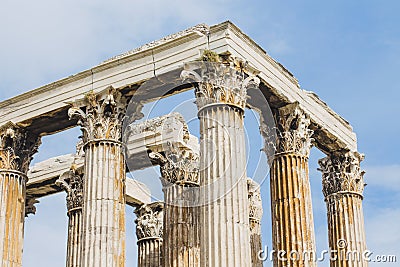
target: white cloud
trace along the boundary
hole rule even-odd
[[[400,192],[400,165],[393,165],[371,166],[366,167],[365,181],[369,186],[374,187],[378,187],[387,189],[392,191],[394,190]]]
[[[107,58],[134,48],[141,44],[201,22],[215,23],[224,15],[224,9],[216,8],[214,1],[187,1],[183,3],[179,1],[131,1],[126,0],[112,1],[60,1],[56,2],[46,0],[33,2],[7,1],[3,2],[0,11],[0,20],[1,28],[0,57],[3,63],[0,67],[0,71],[2,78],[0,98],[6,98],[69,75],[98,64]]]
[[[391,201],[400,195],[400,165],[366,166],[366,171],[365,180],[368,185],[366,191],[364,204],[368,203],[370,205],[364,205],[365,226],[368,249],[374,253],[373,258],[377,255],[396,255],[398,260],[400,260],[400,252],[398,245],[400,242],[400,229],[399,225],[400,217],[400,207],[397,205],[398,201]],[[382,266],[382,263],[377,263],[371,262],[369,266]],[[368,191],[372,191],[373,194],[371,199],[367,199],[368,195]],[[395,263],[385,263],[389,266],[394,266]]]
[[[112,56],[125,52],[145,43],[202,22],[212,24],[223,20],[228,8],[215,8],[221,1],[208,1],[199,2],[191,0],[184,3],[177,1],[130,1],[126,0],[108,1],[57,1],[40,0],[35,2],[9,1],[2,1],[0,12],[0,57],[2,61],[0,65],[0,100],[5,99],[89,68]],[[25,229],[24,266],[61,266],[65,265],[66,239],[66,227],[65,194],[60,194],[43,200],[38,206],[38,213],[28,219]],[[36,162],[52,156],[73,152],[78,133],[76,129],[70,132],[44,139],[39,153],[35,158]],[[136,258],[133,217],[131,210],[127,217],[128,260],[127,265],[135,266]],[[67,152],[65,143],[70,143]],[[158,184],[158,177],[153,177]]]
[[[400,229],[399,225],[400,219],[400,208],[392,208],[377,210],[373,212],[369,213],[365,212],[365,221],[367,244],[368,249],[373,252],[372,258],[378,255],[396,255],[398,262],[400,259],[400,253],[398,245],[400,242]],[[382,263],[370,263],[370,267],[377,266],[381,266]],[[389,266],[393,266],[397,263],[393,263]]]
[[[271,26],[260,24],[260,18],[268,16],[268,10],[260,10],[251,18],[244,17],[244,9],[232,10],[232,1],[225,0],[213,1],[209,0],[203,1],[130,1],[126,0],[106,1],[52,1],[46,0],[32,1],[4,0],[0,10],[0,57],[3,61],[0,65],[0,99],[4,99],[91,67],[112,56],[127,51],[145,43],[201,22],[211,24],[220,22],[229,17],[243,17],[242,23],[254,19],[254,29],[258,28],[265,37],[266,49],[273,54],[281,54],[292,52],[294,48],[288,44],[294,44],[289,36],[289,29],[279,25]],[[38,214],[28,219],[25,236],[24,266],[63,266],[65,257],[66,226],[64,194],[44,201],[38,207]],[[365,204],[368,247],[382,254],[394,249],[398,251],[397,247],[400,242],[399,231],[400,210],[395,207],[385,209],[371,210],[381,205],[374,202],[374,208]],[[367,167],[366,181],[369,185],[366,189],[373,188],[395,191],[400,194],[400,165]],[[313,200],[317,234],[318,243],[324,245],[326,241],[326,208],[322,199],[320,173],[311,171],[313,188]],[[43,153],[37,160],[57,153],[64,154],[59,147],[48,148],[42,147]],[[264,233],[264,238],[270,238],[270,219],[264,216],[264,227],[269,229]],[[73,137],[64,140],[71,141],[70,148],[74,147]],[[133,223],[128,231],[133,236]],[[154,177],[155,188],[159,181]],[[136,246],[133,242],[127,246]]]

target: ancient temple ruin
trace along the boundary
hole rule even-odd
[[[358,152],[356,136],[350,124],[332,110],[316,94],[301,89],[295,77],[231,22],[225,22],[211,27],[201,24],[112,58],[88,70],[0,102],[0,256],[1,266],[22,266],[22,257],[25,215],[36,212],[35,203],[44,196],[65,191],[68,216],[68,241],[66,255],[66,266],[104,267],[125,266],[125,247],[134,245],[125,243],[125,221],[134,217],[125,213],[125,205],[135,206],[138,261],[139,267],[162,266],[220,266],[233,267],[260,266],[262,202],[259,183],[247,177],[243,120],[245,108],[257,111],[260,119],[260,134],[265,140],[264,150],[268,158],[265,164],[271,166],[270,181],[272,234],[273,247],[275,251],[297,252],[296,256],[283,261],[274,253],[273,266],[318,266],[313,258],[301,256],[316,249],[308,165],[310,149],[313,145],[327,155],[319,161],[327,212],[327,224],[330,250],[366,251],[362,205],[364,182],[360,163],[364,156]],[[200,123],[199,137],[191,133],[183,116],[176,112],[142,121],[142,105],[193,89]],[[41,143],[41,136],[54,134],[76,126],[82,128],[82,139],[71,146],[76,147],[76,155],[64,155],[30,166],[31,161]],[[159,165],[164,201],[152,203],[149,190],[144,184],[126,177],[126,172],[145,168]],[[366,260],[331,259],[331,266],[367,266]]]

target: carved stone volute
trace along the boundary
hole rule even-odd
[[[145,239],[154,238],[163,238],[163,210],[164,204],[161,202],[153,202],[155,203],[141,205],[141,207],[135,210],[137,217],[135,221],[136,225],[136,233],[138,242],[139,242]]]
[[[39,136],[30,134],[29,132],[21,128],[10,122],[0,127],[0,169],[12,170],[19,171],[26,174],[29,168],[29,165],[34,155],[38,150],[41,140]]]
[[[167,186],[168,184],[189,185],[198,185],[199,181],[198,172],[199,174],[199,159],[198,154],[189,149],[180,147],[175,147],[171,145],[165,151],[161,153],[155,152],[148,153],[151,160],[160,165],[161,175],[163,186]]]
[[[68,113],[70,118],[78,118],[78,125],[80,125],[83,133],[83,139],[84,143],[94,140],[107,140],[120,141],[122,126],[122,122],[125,112],[127,102],[120,92],[110,86],[105,94],[97,94],[90,92],[85,95],[84,103],[74,103],[75,106],[69,109]],[[83,106],[86,108],[82,110],[79,106]]]
[[[66,199],[68,212],[79,209],[82,209],[83,205],[83,175],[82,170],[78,170],[74,169],[74,164],[73,167],[68,171],[62,174],[56,182],[56,185],[65,190],[67,194]]]
[[[73,160],[70,170],[67,171],[60,175],[59,179],[56,180],[56,185],[63,189],[67,194],[66,198],[68,214],[72,211],[77,210],[81,210],[83,206],[83,182],[84,184],[83,175],[84,177],[83,170],[83,166],[78,167],[77,162],[84,157],[83,142],[81,139],[76,146],[76,153]]]
[[[364,155],[357,152],[344,152],[340,153],[336,153],[319,160],[320,170],[322,174],[323,193],[326,198],[334,194],[343,193],[353,193],[362,196],[363,191],[365,186],[363,176],[365,172],[360,169],[360,162],[364,159]]]
[[[254,70],[252,69],[253,73],[247,70],[250,68],[246,62],[237,58],[234,59],[229,57],[220,57],[217,55],[218,60],[214,62],[205,61],[196,62],[185,64],[184,70],[182,71],[181,76],[184,82],[194,83],[196,97],[196,101],[199,111],[205,107],[215,104],[225,104],[240,108],[241,110],[245,109],[247,98],[247,90],[250,88],[258,88],[260,82],[259,78],[254,75]]]
[[[269,140],[270,144],[268,145],[275,145],[275,154],[284,153],[294,153],[299,154],[303,156],[308,157],[312,144],[313,138],[312,140],[313,131],[308,128],[310,124],[310,119],[309,115],[302,110],[297,102],[296,103],[290,104],[280,108],[275,112],[276,130],[276,140]]]

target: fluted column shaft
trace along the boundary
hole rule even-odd
[[[126,108],[126,101],[118,91],[111,87],[106,91],[97,95],[92,92],[85,95],[84,110],[79,107],[72,107],[69,111],[70,118],[77,118],[83,134],[83,146],[85,155],[84,172],[82,223],[82,243],[81,266],[90,267],[117,267],[125,266],[125,163],[122,151],[121,134],[121,120]]]
[[[248,177],[248,188],[249,210],[250,239],[251,253],[251,259],[252,267],[263,267],[263,262],[259,258],[259,253],[262,249],[261,226],[261,221],[263,213],[261,194],[260,189],[260,185],[253,180]]]
[[[199,226],[198,208],[193,205],[195,199],[198,194],[189,187],[185,187],[181,185],[172,185],[163,187],[164,195],[164,222],[166,222],[164,228],[164,234],[163,238],[164,242],[164,266],[175,267],[191,267],[200,266]]]
[[[302,266],[317,266],[314,259],[316,253],[310,184],[309,179],[308,158],[311,142],[312,131],[307,128],[310,123],[308,115],[303,112],[299,107],[297,103],[280,108],[275,114],[277,126],[276,150],[272,165],[270,177],[271,200],[272,234],[273,248],[276,253],[273,254],[274,267],[289,266],[293,267]]]
[[[216,266],[237,267],[250,266],[251,262],[249,218],[246,166],[246,150],[244,130],[244,111],[246,107],[247,89],[252,88],[258,88],[259,79],[251,74],[253,70],[247,69],[245,62],[237,58],[233,59],[228,55],[220,56],[207,50],[203,55],[202,59],[208,62],[197,62],[186,65],[180,76],[185,80],[194,83],[200,124],[200,161],[199,176],[200,194],[199,198],[200,210],[200,266]]]
[[[138,250],[138,267],[156,267],[165,266],[163,263],[162,250],[163,252],[163,208],[164,204],[161,202],[156,202],[150,204],[144,205],[137,209],[135,212],[137,216],[136,223],[136,230]]]
[[[163,242],[162,238],[149,238],[149,239],[138,241],[138,267],[157,267],[164,266],[162,262],[162,247]]]
[[[246,107],[247,92],[248,88],[258,88],[260,80],[253,75],[257,71],[249,67],[243,60],[226,55],[220,56],[211,51],[205,51],[202,57],[203,62],[195,62],[186,64],[181,74],[184,81],[192,83],[195,87],[196,101],[200,123],[200,160],[199,177],[200,193],[199,197],[200,213],[200,266],[217,266],[242,267],[251,265],[249,214],[246,174],[246,148],[244,134],[244,111]]]
[[[195,267],[200,266],[199,224],[198,200],[197,200],[199,192],[198,183],[198,152],[185,147],[171,145],[161,153],[152,152],[149,156],[160,165],[161,175],[161,181],[163,186],[164,198],[164,221],[163,250],[164,266],[175,267]]]
[[[278,259],[276,255],[274,257],[274,266],[316,266],[312,260],[306,258],[308,252],[315,253],[315,243],[310,185],[308,177],[308,159],[301,156],[292,154],[282,154],[275,157],[271,174],[271,181],[270,185],[271,189],[273,236],[273,247],[275,251],[285,251],[283,258],[289,259],[287,261]],[[291,259],[290,254],[293,250],[293,256],[294,260]]]
[[[66,267],[78,267],[82,265],[80,265],[81,257],[81,244],[82,222],[82,208],[77,208],[68,212],[68,231],[67,250],[67,254]]]
[[[66,200],[67,204],[68,226],[67,252],[66,263],[66,267],[81,267],[82,249],[82,229],[83,219],[82,215],[83,197],[83,174],[81,169],[78,174],[78,172],[75,168],[76,164],[73,164],[70,170],[62,174],[56,182],[56,184],[67,192]]]
[[[369,265],[363,256],[366,249],[366,244],[362,204],[364,184],[363,177],[364,172],[360,170],[359,165],[364,156],[357,153],[344,153],[341,155],[332,155],[319,161],[321,167],[320,169],[323,173],[323,190],[327,207],[328,233],[329,246],[331,251],[332,257],[330,263],[330,267],[364,267]]]
[[[26,188],[27,178],[26,174],[28,170],[30,162],[34,153],[36,153],[40,142],[40,137],[32,135],[25,130],[11,123],[8,123],[0,127],[0,266],[17,267],[22,266],[22,258],[25,214],[26,204]]]
[[[121,143],[108,140],[100,141],[92,141],[87,144],[85,148],[85,174],[83,210],[83,245],[82,258],[83,266],[125,266],[125,256],[125,169],[124,158],[121,150],[122,146]]]
[[[205,190],[201,190],[201,201],[204,201],[204,205],[201,209],[200,233],[201,239],[201,266],[249,266],[251,261],[250,250],[249,213],[247,195],[245,145],[243,125],[243,110],[225,105],[219,105],[203,109],[199,114],[201,139],[200,154],[200,186]]]
[[[1,266],[22,266],[23,234],[24,226],[25,206],[26,182],[27,178],[25,174],[16,171],[6,170],[0,170],[0,188],[2,191],[0,195],[0,250]]]

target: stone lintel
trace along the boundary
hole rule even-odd
[[[172,113],[166,115],[146,120],[146,121],[134,123],[129,125],[125,134],[124,138],[127,150],[127,155],[126,159],[128,167],[131,171],[145,168],[159,163],[157,159],[149,157],[149,150],[153,153],[164,153],[171,150],[172,147],[182,151],[194,151],[196,154],[199,150],[199,146],[197,138],[189,133],[187,125],[182,115],[178,113]]]
[[[64,191],[54,183],[64,173],[69,171],[75,157],[73,154],[64,155],[55,157],[36,164],[28,171],[27,196],[29,198],[35,198],[37,199],[49,195]],[[126,200],[127,204],[134,207],[151,202],[150,196],[150,192],[147,186],[133,179],[127,178],[126,181]],[[77,168],[83,168],[83,159],[81,159],[76,161]]]
[[[160,81],[170,81],[170,74],[182,70],[183,63],[198,59],[202,50],[209,49],[219,53],[229,52],[233,57],[241,57],[260,72],[258,76],[261,80],[260,90],[274,108],[296,102],[310,115],[312,129],[315,133],[315,140],[318,147],[323,151],[328,152],[342,149],[357,150],[356,137],[350,124],[333,111],[321,100],[314,93],[302,90],[297,81],[291,73],[268,55],[257,44],[230,22],[225,22],[210,27],[209,34],[209,44],[204,25],[167,37],[106,61],[92,68],[4,101],[0,103],[0,126],[10,121],[19,125],[28,127],[32,132],[42,135],[50,134],[64,130],[74,126],[77,121],[69,121],[66,112],[72,102],[83,99],[85,94],[92,89],[95,94],[103,91],[110,86],[122,91],[124,95],[132,95],[143,82],[152,78],[156,74]],[[146,93],[143,97],[144,101],[150,101],[162,96],[165,92],[159,89],[163,84],[157,87],[148,87]],[[248,100],[248,105],[258,110],[257,99],[253,98]],[[179,88],[184,91],[190,88]],[[172,90],[169,94],[177,93]]]

